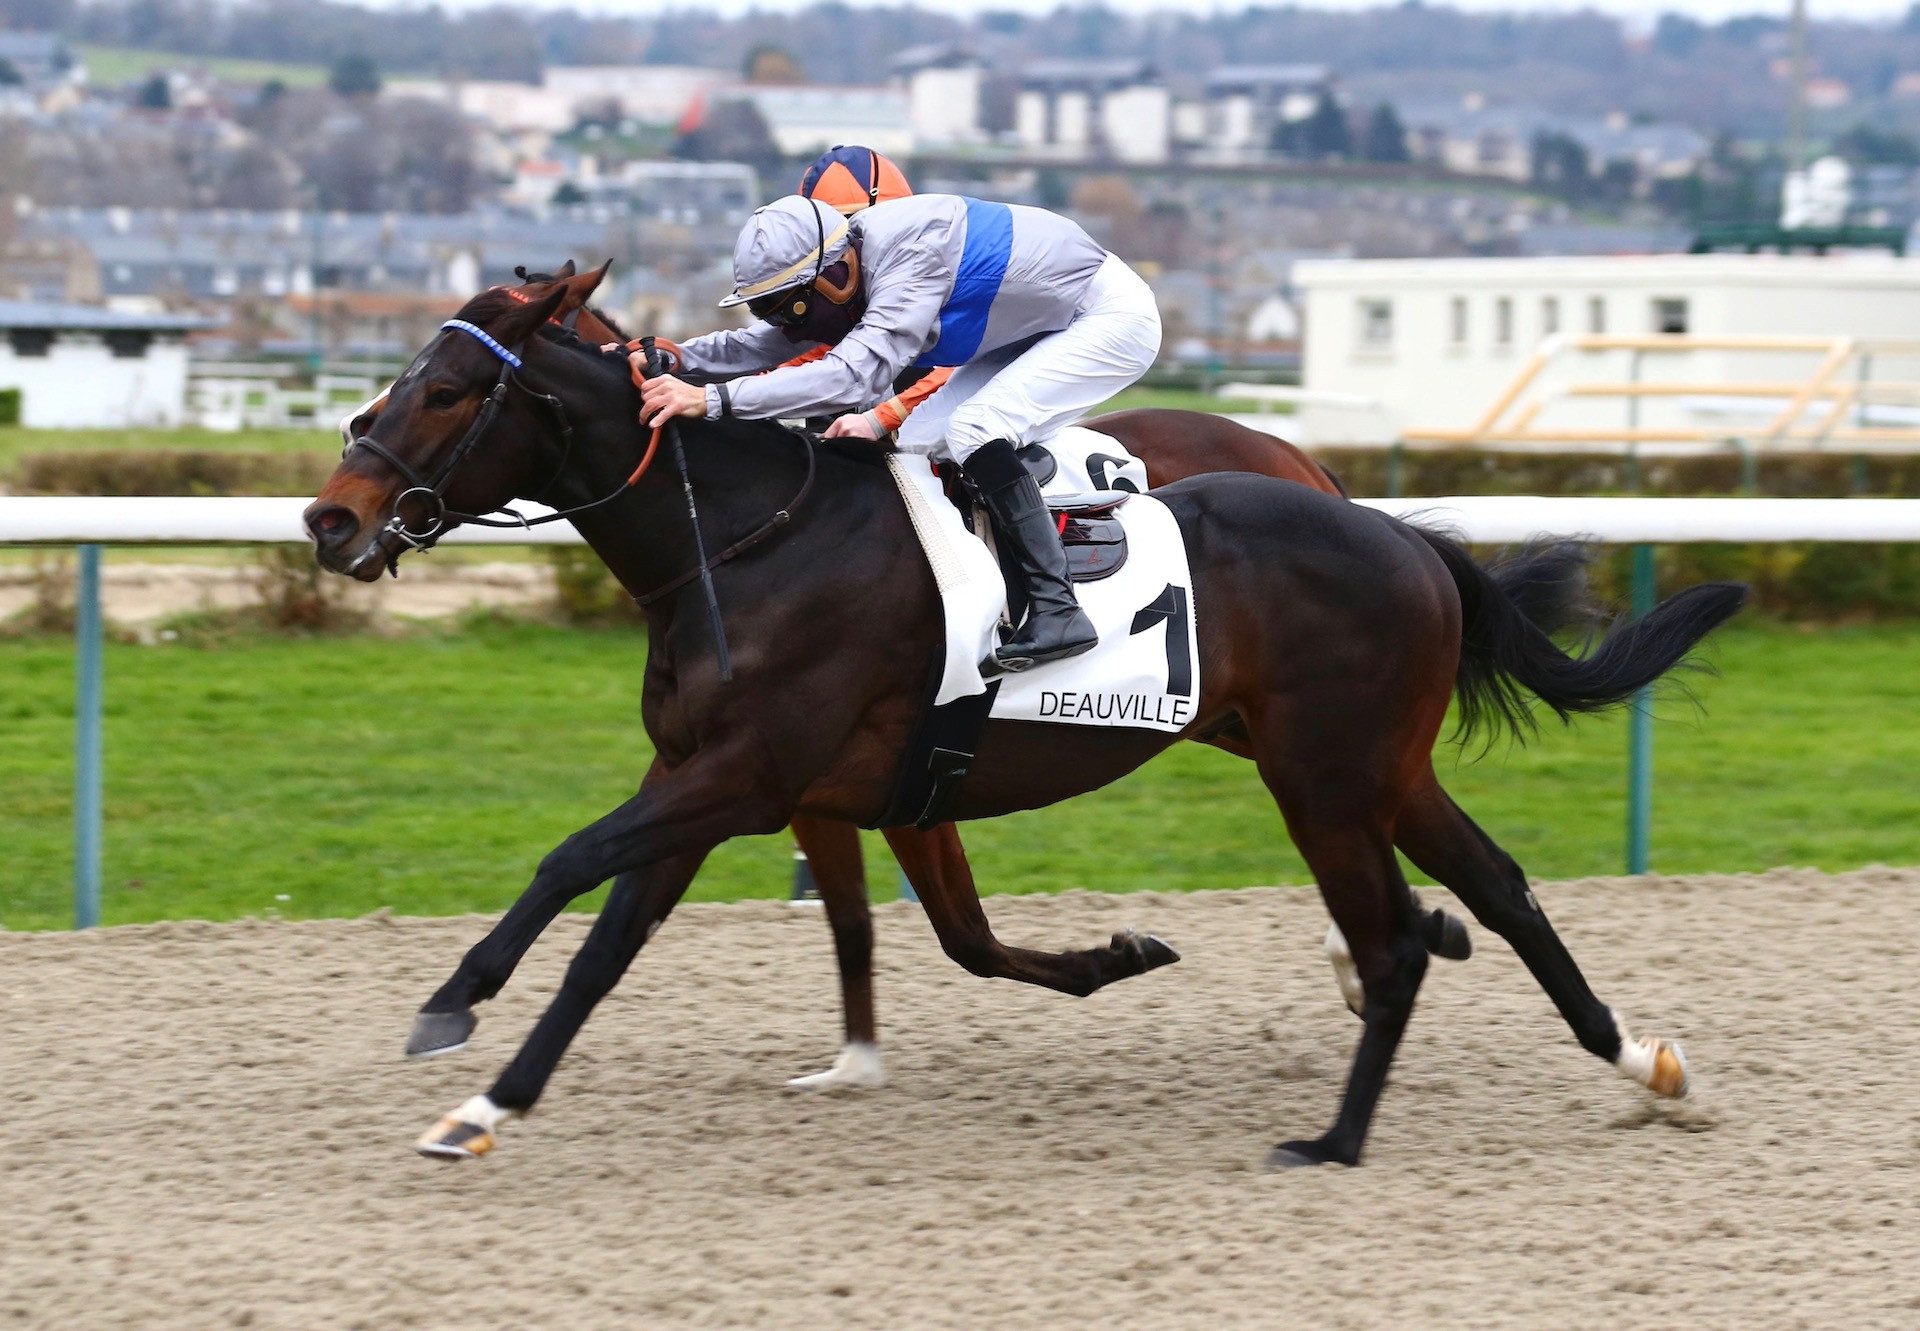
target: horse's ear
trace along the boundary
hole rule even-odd
[[[567,293],[565,284],[557,284],[544,294],[532,297],[527,303],[514,305],[499,317],[491,331],[497,340],[510,347],[519,345],[532,336],[559,311]]]
[[[611,267],[610,260],[597,269],[581,274],[565,277],[560,284],[565,296],[561,308],[562,314],[569,314],[584,307]]]
[[[555,279],[567,279],[573,277],[577,270],[574,262],[570,257],[554,272]]]
[[[567,298],[564,308],[570,311],[581,307],[587,302],[609,272],[612,262],[610,258],[598,268],[576,276],[569,276],[566,282]],[[569,270],[573,266],[569,260]]]

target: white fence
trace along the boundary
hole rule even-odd
[[[1474,542],[1505,543],[1544,533],[1584,537],[1608,544],[1735,542],[1920,542],[1920,499],[1622,498],[1471,496],[1414,499],[1363,499],[1355,502],[1403,517],[1420,517],[1449,526]],[[308,500],[300,498],[115,498],[0,496],[0,544],[243,544],[306,543],[299,517]],[[447,544],[579,544],[582,540],[567,522],[532,530],[459,528],[445,538]],[[551,511],[536,505],[520,505],[530,517]]]
[[[97,498],[0,496],[0,544],[81,546],[76,606],[75,918],[78,928],[98,923],[102,824],[101,761],[103,642],[99,594],[100,546],[306,543],[299,516],[308,501],[300,498]],[[1635,546],[1633,607],[1641,613],[1653,605],[1653,544],[1716,542],[1920,542],[1920,499],[1613,498],[1472,496],[1356,501],[1371,508],[1443,524],[1473,542],[1508,543],[1547,533]],[[1652,792],[1652,717],[1645,692],[1635,702],[1629,741],[1627,870],[1644,873],[1648,866]],[[459,528],[447,536],[449,544],[580,544],[572,525],[558,522],[536,529]],[[528,504],[529,517],[551,511]]]

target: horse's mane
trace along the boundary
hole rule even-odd
[[[455,317],[484,328],[490,320],[498,319],[523,306],[524,302],[516,299],[501,288],[491,288],[474,296],[462,306]]]

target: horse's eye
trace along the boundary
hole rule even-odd
[[[427,406],[437,409],[447,409],[457,405],[464,395],[459,389],[448,387],[440,387],[430,391],[427,397]]]

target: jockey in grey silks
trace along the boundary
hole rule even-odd
[[[746,305],[761,323],[691,339],[681,347],[683,372],[704,387],[667,376],[648,382],[644,398],[650,424],[673,416],[783,418],[862,410],[890,396],[895,377],[911,366],[957,367],[951,378],[900,429],[901,450],[949,458],[961,465],[984,499],[998,538],[1018,558],[1031,609],[1022,627],[982,665],[989,675],[1070,656],[1092,648],[1096,636],[1074,597],[1054,523],[1014,450],[1080,419],[1147,371],[1159,349],[1160,321],[1152,294],[1140,277],[1068,219],[1043,210],[930,193],[877,204],[850,219],[808,198],[787,196],[757,211],[742,230],[734,255],[735,287],[722,306]],[[829,345],[828,354],[803,364],[785,365],[797,346]]]

